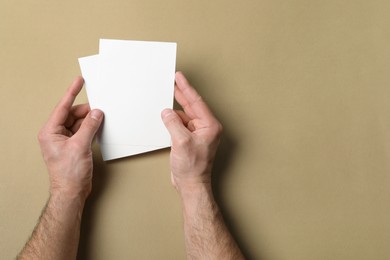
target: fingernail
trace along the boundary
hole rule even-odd
[[[181,71],[177,71],[175,75],[175,80],[176,82],[181,81],[181,77],[183,77],[183,73]]]
[[[92,110],[90,115],[92,119],[99,121],[102,117],[103,116],[103,112],[97,109],[93,110]]]
[[[162,112],[162,116],[165,117],[166,117],[172,114],[172,110],[170,109],[164,109]]]

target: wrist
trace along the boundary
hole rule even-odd
[[[212,189],[211,182],[204,182],[200,183],[185,183],[187,184],[181,186],[178,190],[183,205],[183,209],[188,212],[191,212],[197,209],[199,205],[204,203],[206,202],[211,203],[215,203],[213,194]]]
[[[211,181],[193,182],[188,182],[190,181],[179,183],[176,180],[176,188],[180,196],[183,200],[189,199],[199,195],[212,193]]]
[[[174,181],[173,181],[175,189],[176,189],[180,196],[184,199],[186,199],[186,197],[190,197],[194,194],[199,194],[207,192],[211,192],[212,187],[211,186],[211,178],[210,174],[205,176],[199,176],[191,178],[192,177],[180,178],[174,177]]]
[[[180,195],[183,193],[183,195],[189,191],[202,189],[200,188],[205,187],[211,187],[211,167],[205,167],[205,169],[201,169],[182,171],[178,171],[175,169],[171,172],[172,182],[174,186]]]
[[[75,181],[67,179],[65,180],[58,180],[55,178],[50,178],[50,193],[51,195],[60,196],[66,198],[70,200],[86,200],[90,193],[92,189],[92,185],[90,180],[86,181],[85,183],[77,180]]]
[[[55,189],[51,188],[50,191],[50,198],[52,199],[69,202],[79,203],[83,205],[84,205],[85,202],[89,194],[89,192],[83,191],[78,191],[70,189]]]

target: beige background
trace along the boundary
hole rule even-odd
[[[210,1],[146,1],[140,0],[86,1],[0,0],[0,90],[1,125],[0,150],[0,259],[12,259],[27,240],[48,197],[48,179],[36,138],[37,133],[73,78],[80,74],[77,57],[98,53],[98,38],[170,41],[178,42],[177,69],[184,71],[224,125],[225,133],[215,168],[215,192],[228,223],[249,259],[390,259],[390,254],[390,15],[390,1],[337,0],[317,1],[310,0]],[[102,163],[96,146],[96,166],[94,192],[85,211],[79,259],[185,259],[180,203],[178,196],[170,185],[168,160],[169,149],[106,163]],[[84,91],[77,102],[87,102]]]

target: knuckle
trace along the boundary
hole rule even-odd
[[[165,117],[165,122],[167,125],[171,125],[176,123],[178,118],[174,115],[173,114],[171,115],[166,118]]]
[[[175,139],[175,143],[179,146],[182,147],[186,147],[190,145],[192,140],[190,136],[186,135],[178,137]]]
[[[223,125],[222,124],[218,122],[217,125],[217,132],[219,136],[221,136],[224,130]]]
[[[183,124],[180,118],[176,115],[172,115],[167,118],[165,118],[164,123],[168,129],[174,129],[178,127],[178,126]]]
[[[45,133],[44,129],[41,129],[38,133],[37,138],[39,142],[40,143],[41,143],[45,142],[46,138],[46,131]]]
[[[215,122],[211,125],[210,130],[211,128],[211,136],[216,139],[221,137],[223,131],[223,127],[221,123],[217,122]]]

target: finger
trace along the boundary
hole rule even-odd
[[[77,105],[72,107],[71,112],[72,115],[76,118],[83,118],[90,112],[90,108],[88,103],[84,104]]]
[[[73,139],[86,149],[90,149],[93,139],[101,124],[103,119],[103,112],[97,109],[94,109],[86,116],[82,123],[80,127],[73,137]]]
[[[75,134],[78,131],[81,126],[81,125],[84,120],[84,118],[79,118],[81,119],[77,119],[70,128],[70,131],[73,133],[71,134]]]
[[[172,139],[172,141],[185,138],[190,134],[186,127],[183,124],[183,122],[177,113],[171,109],[166,109],[162,111],[161,115],[163,122],[170,134]]]
[[[195,122],[201,119],[191,119],[187,114],[180,110],[175,110],[175,111],[181,119],[183,123],[190,132],[192,132],[196,130],[197,129],[196,126],[197,124]]]
[[[191,120],[191,118],[184,112],[180,110],[175,110],[175,111],[181,119],[182,120],[184,125],[187,125]]]
[[[177,87],[175,91],[175,98],[179,104],[183,107],[184,110],[190,117],[195,118],[195,117],[203,119],[214,119],[213,115],[206,104],[201,97],[197,92],[189,83],[185,77],[181,72],[177,72],[175,78]]]
[[[77,77],[68,89],[66,93],[56,107],[53,112],[49,119],[49,125],[53,127],[56,127],[60,125],[64,125],[65,121],[66,121],[71,110],[72,105],[76,97],[82,88],[84,82],[82,77]]]
[[[175,98],[178,104],[179,103],[185,111],[184,113],[186,113],[189,118],[195,118],[196,116],[196,115],[192,110],[192,108],[187,105],[188,103],[187,99],[185,97],[182,92],[178,87],[177,84],[175,85],[174,94]]]
[[[90,109],[89,104],[80,104],[82,105],[77,105],[72,107],[67,119],[66,120],[64,124],[65,127],[70,128],[73,126],[74,122],[78,120],[79,119],[83,119],[89,113]]]

